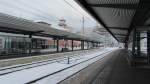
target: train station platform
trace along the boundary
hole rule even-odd
[[[114,48],[105,48],[107,49],[103,49],[91,50],[93,51],[87,53],[83,52],[81,53],[83,54],[79,54],[80,56],[74,58],[74,57],[70,59],[70,63],[67,63],[68,60],[64,59],[64,60],[49,61],[45,63],[29,65],[30,66],[22,66],[14,68],[9,68],[8,70],[0,71],[1,72],[0,77],[0,82],[2,82],[6,84],[12,84],[10,83],[17,84],[33,84],[31,83],[40,84],[149,84],[150,82],[150,69],[149,65],[142,65],[137,63],[136,66],[130,66],[130,63],[128,59],[128,53],[129,52],[124,49]]]
[[[127,58],[126,58],[128,54],[127,55],[127,51],[126,51],[122,49],[123,50],[117,50],[117,52],[113,53],[114,55],[110,58],[112,59],[107,60],[107,62],[105,64],[105,68],[102,69],[104,70],[99,70],[98,74],[93,79],[91,83],[92,84],[150,84],[150,67],[148,66],[142,67],[144,66],[138,66],[138,65],[134,67],[132,67],[130,66],[128,60],[127,62]]]

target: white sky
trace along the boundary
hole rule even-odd
[[[0,12],[23,18],[36,21],[44,21],[50,23],[55,27],[58,23],[58,20],[61,18],[65,18],[70,26],[74,27],[75,30],[80,30],[82,26],[82,16],[84,15],[89,18],[85,18],[85,27],[91,27],[96,25],[96,21],[89,15],[73,0],[65,0],[68,2],[76,8],[76,10],[72,8],[62,0],[0,0]]]

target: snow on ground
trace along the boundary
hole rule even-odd
[[[101,52],[94,53],[84,56],[82,56],[70,59],[70,64],[67,64],[67,60],[65,60],[57,62],[50,64],[37,67],[32,68],[19,71],[4,75],[0,76],[0,83],[5,84],[22,84],[27,83],[42,77],[45,76],[47,77],[35,82],[37,84],[55,84],[63,80],[69,76],[73,74],[86,67],[92,63],[102,58],[108,54],[108,52],[113,52],[111,51],[118,49],[116,48],[107,48],[100,51]],[[49,75],[48,77],[47,75]],[[92,58],[94,59],[91,59]],[[65,70],[62,70],[63,69]],[[56,73],[57,72],[59,73]]]

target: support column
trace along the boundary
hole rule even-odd
[[[69,40],[65,39],[64,38],[65,44],[65,50],[67,48],[67,44],[68,42],[67,41]]]
[[[125,42],[124,48],[127,50],[128,48],[128,42]]]
[[[29,35],[30,40],[29,47],[29,55],[33,54],[32,53],[32,34]]]
[[[99,48],[100,46],[100,41],[99,43]]]
[[[141,55],[141,51],[140,42],[140,32],[137,32],[137,36],[136,34],[137,38],[137,55],[140,56]]]
[[[83,50],[83,41],[81,41],[81,50]]]
[[[53,48],[57,48],[55,46],[55,39],[52,40],[54,40],[54,44]]]
[[[85,44],[84,46],[84,40],[83,43],[83,51],[84,49]]]
[[[82,49],[82,45],[83,45],[81,40],[81,51]]]
[[[56,42],[57,40],[57,52],[59,52],[59,39],[57,38]]]
[[[91,42],[89,42],[89,47],[91,50]]]
[[[87,40],[87,49],[89,49],[89,42]]]
[[[147,31],[147,55],[148,59],[146,60],[148,60],[148,64],[150,64],[150,31]]]
[[[94,48],[94,42],[92,42],[92,48]]]
[[[134,28],[133,33],[133,37],[132,50],[132,55],[135,56],[135,50],[136,44],[135,46],[136,42],[136,33]]]
[[[73,39],[72,42],[72,52],[74,49],[73,50],[74,47],[74,43],[73,45],[74,41]]]

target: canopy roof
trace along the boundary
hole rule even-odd
[[[76,33],[72,33],[65,31],[56,29],[51,27],[51,26],[38,23],[28,20],[21,18],[16,17],[9,15],[1,13],[0,14],[0,32],[14,33],[21,34],[30,35],[30,34],[38,36],[44,36],[48,37],[61,38],[71,39],[80,40],[92,41],[96,42],[100,42],[100,40],[98,39],[91,38],[80,35],[74,34]]]
[[[128,41],[128,38],[131,31],[135,28],[141,28],[141,29],[146,26],[148,29],[147,25],[148,27],[150,23],[150,0],[76,0],[78,3],[80,5],[94,17],[103,27],[107,29],[107,30],[114,38],[120,42],[124,42]]]

